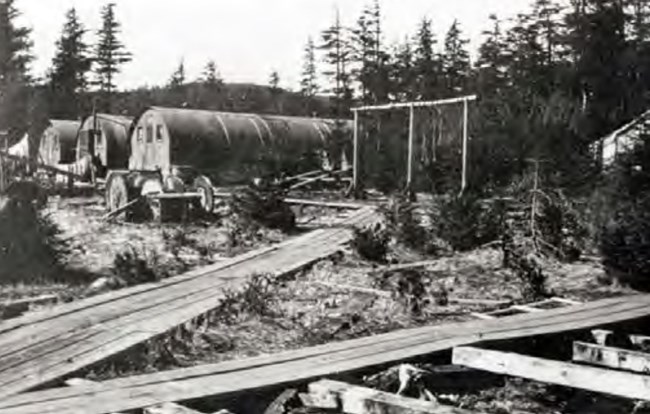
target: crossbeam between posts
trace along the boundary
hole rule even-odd
[[[477,100],[477,95],[469,95],[460,97],[430,101],[420,101],[356,107],[352,109],[354,117],[353,146],[353,170],[352,193],[355,194],[360,187],[360,159],[359,114],[363,112],[375,112],[402,109],[409,109],[408,159],[407,162],[407,190],[410,191],[412,187],[414,162],[415,116],[415,108],[437,107],[438,106],[461,103],[464,105],[463,110],[462,164],[461,193],[465,190],[467,183],[468,122],[468,107],[470,102]]]

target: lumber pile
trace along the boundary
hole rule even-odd
[[[263,270],[268,273],[283,274],[295,271],[335,253],[353,236],[350,226],[372,223],[376,217],[374,209],[366,208],[354,212],[336,228],[316,230],[276,245],[256,250],[204,268],[194,270],[177,277],[107,293],[56,307],[45,312],[37,312],[0,323],[0,398],[12,395],[52,381],[107,358],[192,320],[217,307],[223,297],[224,289],[236,289],[244,285],[252,274]]]
[[[61,414],[72,413],[99,414],[111,411],[124,411],[172,401],[177,402],[213,396],[224,396],[313,379],[378,366],[461,346],[465,346],[485,341],[493,341],[572,331],[650,316],[650,295],[636,295],[547,310],[543,312],[528,313],[489,320],[474,320],[467,322],[409,329],[241,360],[181,369],[106,381],[102,383],[102,388],[92,392],[84,392],[68,387],[3,397],[0,403],[0,411],[4,414]],[[467,364],[469,359],[456,357],[455,363]],[[530,366],[523,365],[524,372]],[[488,366],[476,366],[482,370]]]

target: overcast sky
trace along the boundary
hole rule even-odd
[[[209,59],[215,59],[225,81],[267,83],[272,69],[280,73],[282,87],[296,88],[301,68],[303,48],[308,36],[318,37],[319,32],[331,23],[335,8],[339,7],[344,24],[353,24],[367,0],[117,0],[116,14],[122,25],[122,39],[134,56],[133,61],[125,66],[118,80],[119,86],[127,88],[165,83],[182,58],[186,63],[188,80],[196,79]],[[386,41],[391,43],[412,34],[423,16],[431,17],[436,32],[442,37],[455,18],[459,20],[466,36],[472,40],[472,49],[476,48],[481,33],[488,25],[488,16],[494,12],[501,18],[508,18],[528,9],[530,0],[380,0],[383,10]],[[34,53],[37,58],[33,66],[36,75],[41,76],[49,67],[54,51],[54,43],[60,34],[66,10],[75,6],[85,26],[93,31],[90,41],[94,41],[94,32],[100,25],[100,9],[107,0],[17,0],[16,5],[23,14],[19,22],[33,28]]]

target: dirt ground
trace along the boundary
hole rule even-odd
[[[377,266],[361,259],[346,247],[337,257],[317,263],[311,268],[283,279],[267,281],[255,287],[255,310],[234,305],[216,311],[207,328],[192,333],[191,338],[183,343],[158,339],[135,350],[133,354],[91,368],[84,374],[93,379],[104,379],[138,373],[242,358],[417,326],[472,320],[471,312],[492,311],[496,306],[456,304],[453,298],[500,300],[523,303],[519,282],[512,272],[501,267],[501,251],[493,248],[485,248],[440,258],[417,273],[382,278],[373,272]],[[109,223],[101,219],[105,212],[100,197],[57,198],[50,199],[47,211],[60,228],[71,249],[67,259],[69,267],[90,274],[89,281],[112,274],[116,254],[132,247],[172,267],[182,262],[183,269],[214,263],[227,257],[284,240],[289,236],[276,231],[262,230],[252,238],[237,238],[229,221],[221,219],[177,225],[154,223]],[[540,384],[510,379],[505,386],[452,397],[451,404],[492,413],[504,413],[516,409],[539,413],[557,413],[560,407],[566,408],[575,397]],[[628,289],[602,283],[604,272],[596,257],[569,264],[549,261],[546,266],[547,286],[551,295],[582,301],[630,293]],[[65,300],[83,295],[87,286],[54,284],[46,286],[13,286],[0,288],[0,299],[55,293]],[[305,230],[330,223],[345,212],[318,208],[295,208],[299,222]],[[391,250],[392,260],[402,262],[430,259],[396,246]],[[229,297],[236,303],[242,292],[230,292]],[[567,410],[562,412],[608,412]],[[593,398],[582,393],[579,398]],[[161,346],[172,352],[161,352]]]

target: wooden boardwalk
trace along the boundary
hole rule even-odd
[[[99,386],[91,388],[61,388],[22,394],[4,398],[0,403],[0,412],[4,414],[97,414],[135,409],[165,402],[189,400],[212,396],[223,396],[322,377],[408,359],[459,346],[485,341],[500,340],[577,330],[650,316],[650,295],[634,295],[544,311],[492,319],[410,329],[253,358],[105,381]]]
[[[377,217],[374,208],[363,208],[352,213],[335,227],[317,230],[272,246],[247,253],[220,263],[156,283],[147,284],[100,295],[0,323],[0,399],[45,384],[109,357],[172,329],[215,308],[223,297],[224,288],[232,289],[243,285],[254,273],[287,273],[301,268],[334,253],[351,238],[352,232],[350,226],[371,224]]]

